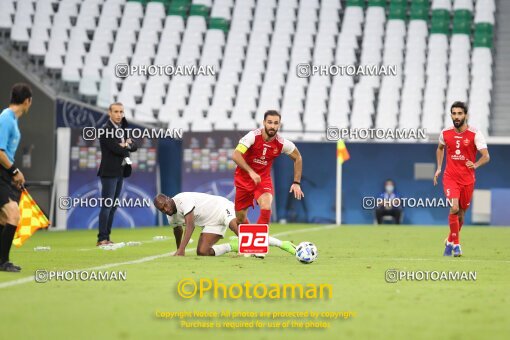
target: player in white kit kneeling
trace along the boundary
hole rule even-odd
[[[199,240],[197,248],[197,255],[204,256],[219,256],[229,252],[238,252],[238,241],[237,237],[232,238],[229,243],[220,244],[216,244],[220,239],[224,237],[228,227],[238,236],[238,226],[235,214],[234,203],[223,197],[203,193],[191,192],[184,192],[171,197],[159,193],[154,199],[154,204],[156,208],[167,216],[170,226],[174,227],[174,232],[177,248],[174,256],[184,256],[186,247],[191,239],[195,226],[199,226],[203,227]],[[278,247],[294,255],[296,246],[289,241],[282,241],[273,237],[269,236],[269,245]],[[186,227],[183,235],[182,225]]]

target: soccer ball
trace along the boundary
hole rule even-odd
[[[301,242],[296,248],[296,257],[298,261],[304,264],[308,264],[313,262],[317,259],[318,255],[318,251],[316,246],[312,243],[310,242]]]

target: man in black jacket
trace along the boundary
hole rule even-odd
[[[114,215],[117,208],[114,201],[120,196],[124,177],[129,177],[131,173],[131,162],[129,158],[131,152],[137,151],[137,145],[129,138],[125,138],[127,133],[123,133],[127,127],[127,122],[124,116],[124,109],[122,104],[117,102],[110,105],[108,112],[110,118],[102,128],[103,130],[100,136],[100,143],[102,155],[98,175],[101,179],[103,204],[100,211],[99,218],[99,229],[97,246],[111,244],[110,236]],[[113,200],[104,204],[107,198]]]

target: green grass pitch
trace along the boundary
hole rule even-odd
[[[184,258],[157,256],[175,250],[175,243],[168,227],[113,230],[113,241],[143,241],[141,246],[107,251],[94,248],[96,230],[60,232],[38,231],[21,249],[12,249],[11,260],[23,267],[22,273],[0,273],[0,338],[69,339],[244,339],[271,339],[284,336],[288,339],[344,339],[510,339],[510,228],[464,226],[461,237],[464,254],[462,258],[443,258],[442,253],[447,227],[401,226],[360,226],[278,225],[271,225],[271,233],[295,242],[313,241],[319,249],[319,259],[311,265],[303,265],[282,250],[273,248],[264,260],[228,255],[215,258],[197,257],[194,252],[188,252]],[[329,329],[183,329],[178,320],[157,319],[156,311],[226,311],[353,311],[357,316],[344,320],[331,320]],[[324,283],[333,285],[333,298],[324,300],[254,300],[247,299],[231,300],[204,298],[183,299],[176,294],[177,281],[187,277],[217,279],[226,284],[243,283],[247,280],[253,283]],[[102,270],[127,271],[127,280],[108,282],[53,281],[46,283],[35,283],[32,277],[37,269],[64,270],[93,268],[109,264],[116,264]],[[404,281],[389,284],[385,280],[385,270],[393,268],[408,271],[477,271],[477,281]],[[33,252],[34,246],[51,246],[50,252]],[[155,235],[169,235],[169,240],[152,241]],[[198,227],[192,239],[198,240]],[[196,242],[187,247],[194,249]]]

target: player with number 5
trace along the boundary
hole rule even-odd
[[[474,189],[475,177],[475,170],[481,166],[489,162],[490,158],[486,142],[482,132],[467,124],[468,116],[468,109],[465,103],[456,100],[451,107],[451,117],[453,122],[453,126],[443,129],[439,137],[439,144],[436,152],[437,164],[437,169],[433,181],[436,186],[440,175],[446,147],[446,158],[447,158],[443,182],[444,191],[448,199],[451,203],[449,218],[450,233],[445,243],[444,256],[453,256],[458,257],[462,255],[459,236],[464,220],[465,213],[469,206]],[[481,155],[480,159],[476,161],[477,150]]]

